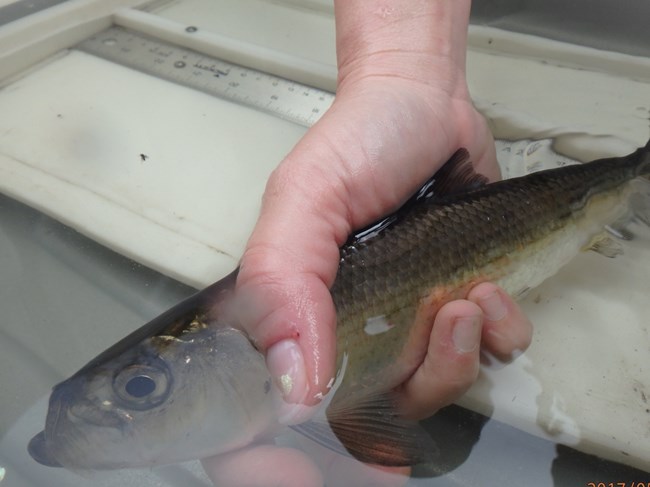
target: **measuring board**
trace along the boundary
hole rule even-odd
[[[300,84],[296,82],[212,57],[196,51],[165,42],[138,32],[114,26],[91,37],[74,47],[79,50],[145,73],[274,115],[297,124],[308,127],[314,124],[331,105],[334,99],[334,94]],[[191,33],[192,26],[186,29]]]

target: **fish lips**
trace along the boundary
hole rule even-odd
[[[28,452],[35,461],[43,465],[50,467],[63,467],[60,463],[51,456],[52,449],[47,447],[47,440],[45,435],[45,431],[41,431],[31,439],[28,445]]]

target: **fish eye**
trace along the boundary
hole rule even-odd
[[[155,381],[150,377],[146,375],[140,375],[132,378],[125,384],[125,391],[132,396],[138,398],[144,397],[155,391],[156,385]]]
[[[113,389],[123,406],[136,410],[146,410],[157,406],[166,400],[169,395],[171,387],[171,379],[164,364],[133,364],[124,368],[115,375],[113,381]]]

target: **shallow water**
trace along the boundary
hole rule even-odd
[[[94,474],[88,478],[64,470],[44,467],[33,461],[25,451],[29,439],[43,427],[48,390],[55,383],[69,375],[104,348],[167,307],[191,293],[192,289],[118,255],[40,213],[6,197],[0,197],[0,259],[4,283],[0,297],[0,307],[3,311],[0,345],[0,367],[2,390],[2,413],[0,417],[0,466],[6,470],[1,486],[137,486],[209,486],[198,462],[141,470],[128,470]],[[581,453],[569,446],[530,434],[486,415],[456,406],[447,409],[426,423],[439,444],[444,445],[441,466],[444,474],[435,478],[412,479],[410,484],[426,486],[478,485],[584,485],[596,478],[603,481],[642,480],[650,474]],[[302,445],[289,435],[281,441]]]

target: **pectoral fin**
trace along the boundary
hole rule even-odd
[[[339,453],[352,456],[361,462],[389,466],[409,466],[430,463],[438,456],[438,449],[433,440],[417,422],[401,418],[394,408],[394,403],[389,394],[375,394],[355,403],[347,400],[333,400],[327,410],[327,419],[315,420],[291,427],[304,435],[324,446]]]

